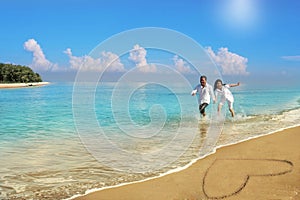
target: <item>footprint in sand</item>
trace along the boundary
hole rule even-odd
[[[251,177],[260,176],[274,176],[283,175],[292,171],[293,166],[292,162],[286,160],[266,159],[216,159],[213,163],[207,170],[203,179],[203,191],[207,198],[212,199],[223,199],[237,194],[241,192],[246,186]],[[238,165],[238,170],[236,170]]]

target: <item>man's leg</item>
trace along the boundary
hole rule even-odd
[[[207,103],[202,103],[204,104],[199,105],[199,110],[202,115],[202,116],[206,116],[205,109],[208,105]]]

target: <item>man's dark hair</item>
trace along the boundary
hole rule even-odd
[[[203,75],[203,76],[200,77],[200,81],[203,77],[207,82],[207,77]]]

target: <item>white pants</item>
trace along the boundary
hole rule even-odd
[[[230,100],[222,100],[219,104],[223,106],[225,103],[225,101],[227,101],[227,102],[229,109],[233,109],[233,102],[229,101]]]

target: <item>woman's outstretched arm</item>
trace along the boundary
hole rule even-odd
[[[231,87],[235,87],[240,85],[240,82],[239,82],[235,84],[227,84]]]

